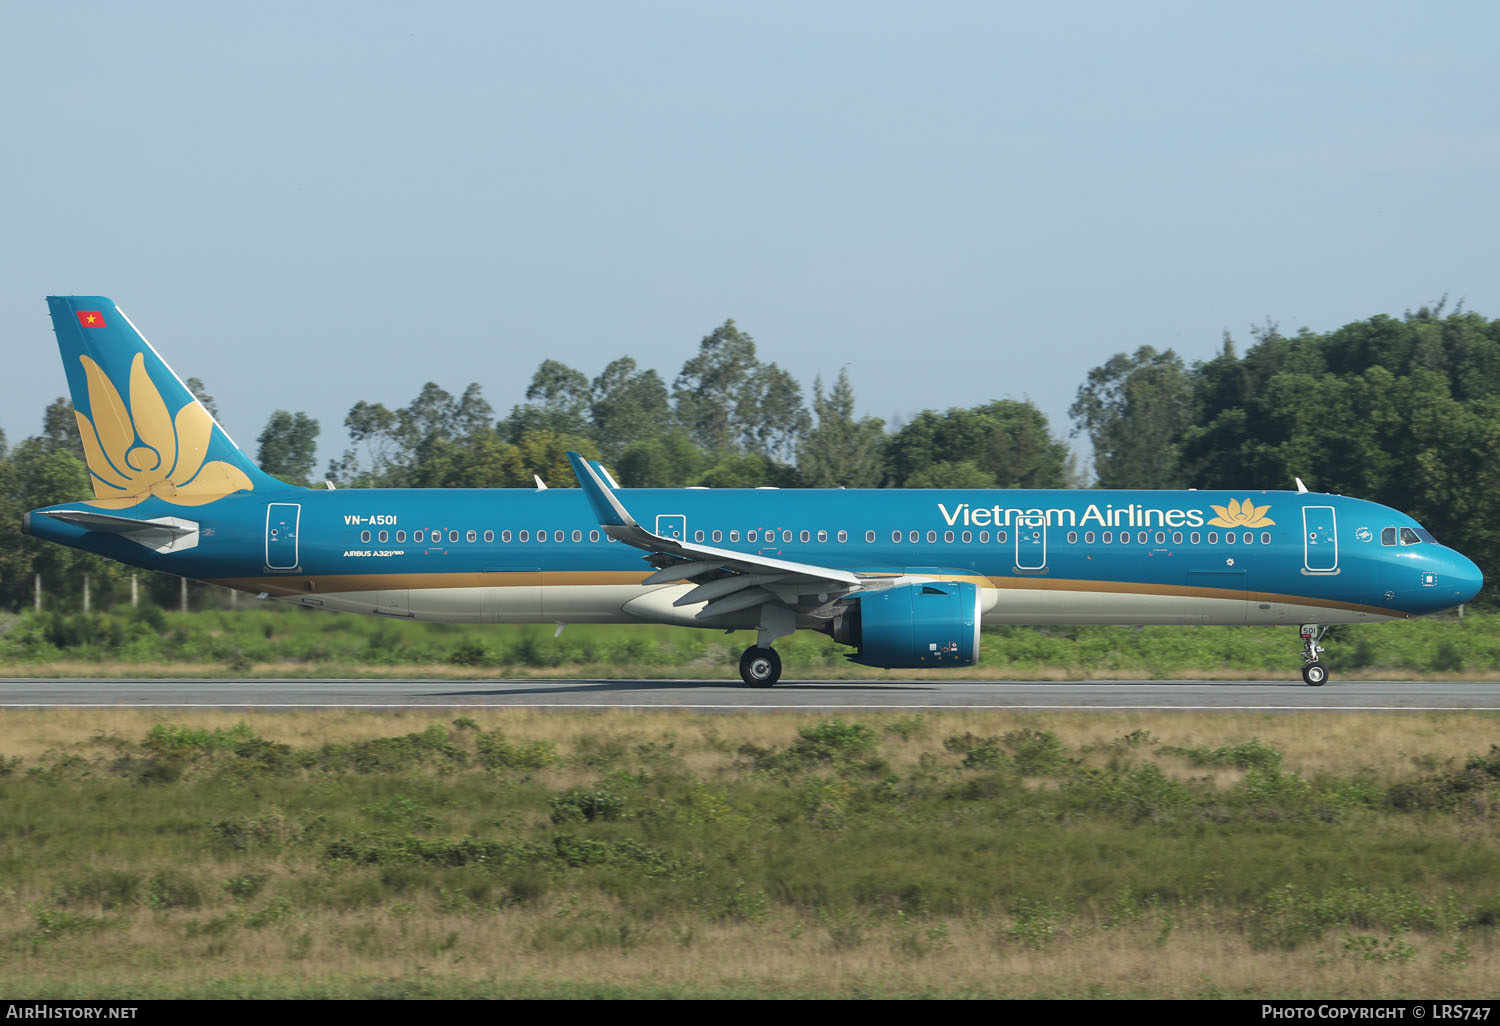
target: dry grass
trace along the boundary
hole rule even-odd
[[[1466,952],[1444,942],[1405,949],[1388,937],[1345,932],[1298,951],[1260,950],[1220,924],[1148,922],[1112,928],[1100,923],[1070,922],[1037,944],[1015,940],[1009,919],[889,918],[831,924],[808,916],[778,915],[757,923],[719,923],[672,917],[634,928],[598,904],[571,910],[516,910],[474,915],[420,908],[299,914],[260,927],[225,922],[223,916],[165,917],[144,913],[118,920],[88,936],[46,940],[0,964],[0,988],[9,993],[67,992],[71,987],[94,994],[164,995],[207,992],[354,995],[405,990],[453,996],[497,996],[617,990],[625,994],[797,996],[1139,997],[1285,997],[1398,998],[1440,990],[1446,999],[1491,997],[1500,971],[1500,946],[1492,936]]]
[[[677,907],[644,914],[627,893],[555,888],[519,904],[442,892],[424,869],[424,884],[402,889],[399,874],[272,849],[227,853],[199,846],[189,860],[165,863],[202,895],[196,906],[155,908],[140,898],[115,905],[61,894],[58,882],[94,874],[153,872],[142,852],[158,850],[152,838],[127,855],[100,844],[64,873],[0,881],[0,992],[84,996],[603,996],[1344,997],[1488,997],[1500,975],[1500,934],[1493,925],[1406,932],[1335,927],[1289,950],[1255,938],[1248,911],[1194,902],[1133,907],[1123,916],[1102,911],[1115,896],[1101,895],[1098,906],[1025,916],[1016,909],[948,915],[881,905],[835,912],[770,902],[740,919]],[[957,710],[858,715],[880,738],[880,755],[894,768],[922,766],[951,737],[998,738],[1019,730],[1049,731],[1083,764],[1101,767],[1120,755],[1149,760],[1170,776],[1227,789],[1247,772],[1163,752],[1167,748],[1211,750],[1257,739],[1281,753],[1283,769],[1311,779],[1324,772],[1394,781],[1459,766],[1500,739],[1500,714],[1411,712],[1292,714]],[[745,774],[744,746],[784,750],[826,715],[818,712],[576,711],[511,708],[465,710],[480,729],[556,744],[561,760],[527,775],[527,784],[548,792],[598,786],[603,771],[576,758],[593,747],[671,746],[676,771],[716,786]],[[452,710],[232,712],[119,709],[8,710],[0,722],[0,762],[100,751],[99,738],[136,742],[161,722],[222,731],[244,723],[258,736],[300,749],[413,734],[454,717]],[[1480,813],[1386,818],[1381,829],[1391,844],[1494,847],[1500,840],[1500,815]],[[386,797],[410,793],[415,780],[447,836],[463,836],[471,810],[440,805],[446,778],[438,768],[419,768],[389,782]],[[49,820],[29,790],[27,807],[10,809],[16,833],[0,832],[0,858]],[[330,902],[340,880],[384,889],[377,901]],[[264,878],[254,898],[232,898],[225,883],[251,873]],[[314,881],[323,903],[300,906],[284,898]],[[543,811],[519,814],[514,829],[547,829]],[[344,785],[329,775],[308,781],[326,797]],[[1288,847],[1283,878],[1294,882],[1297,851]],[[46,800],[70,800],[66,784]],[[1152,832],[1151,821],[1119,829]],[[281,815],[273,803],[256,814]]]

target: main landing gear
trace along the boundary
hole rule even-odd
[[[740,673],[743,680],[749,687],[770,687],[776,684],[781,675],[782,665],[779,654],[769,647],[752,646],[744,651],[740,660]]]
[[[1324,649],[1317,643],[1327,631],[1327,626],[1320,628],[1318,624],[1302,624],[1300,633],[1303,644],[1303,652],[1304,666],[1302,670],[1302,676],[1305,683],[1310,686],[1320,686],[1326,683],[1328,676],[1328,670],[1317,657]]]

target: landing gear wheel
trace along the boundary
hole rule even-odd
[[[776,684],[781,675],[782,665],[779,655],[771,648],[752,647],[745,650],[740,659],[740,673],[743,680],[749,687],[770,687]]]
[[[1325,666],[1320,662],[1313,662],[1303,667],[1302,674],[1305,683],[1310,686],[1320,686],[1326,683],[1328,676],[1328,672]]]
[[[1304,666],[1302,672],[1304,682],[1310,686],[1321,686],[1327,682],[1328,671],[1318,658],[1323,651],[1323,647],[1317,643],[1327,632],[1328,628],[1314,623],[1302,625],[1300,631],[1303,648],[1303,656]]]

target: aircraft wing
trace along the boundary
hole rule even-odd
[[[643,528],[621,503],[603,466],[571,451],[567,454],[602,529],[612,538],[647,552],[646,561],[658,569],[642,582],[648,585],[686,581],[698,585],[672,603],[677,606],[707,603],[695,616],[701,620],[774,602],[808,611],[865,586],[861,578],[849,571],[729,550],[661,536]]]

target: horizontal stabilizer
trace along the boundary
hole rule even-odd
[[[163,517],[146,520],[139,520],[85,510],[50,510],[38,514],[78,526],[90,531],[121,536],[157,552],[174,552],[196,547],[199,539],[199,524],[174,517]]]

